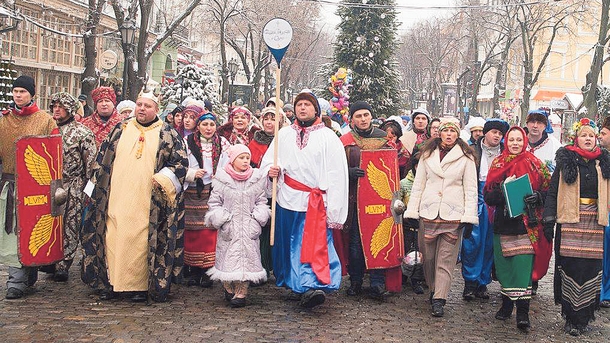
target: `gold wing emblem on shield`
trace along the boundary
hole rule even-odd
[[[382,199],[392,201],[393,193],[390,187],[390,182],[387,174],[382,171],[375,166],[370,160],[367,166],[367,176],[370,183],[372,187],[375,191]]]
[[[388,217],[381,221],[381,222],[375,230],[371,239],[370,250],[373,258],[376,258],[380,251],[386,247],[390,243],[392,236],[392,228],[394,224],[393,217]]]
[[[41,247],[48,243],[51,238],[53,231],[54,218],[50,214],[46,214],[41,217],[36,224],[32,231],[29,242],[29,250],[32,256],[36,256]]]
[[[393,197],[393,193],[390,186],[390,180],[387,174],[378,168],[370,160],[367,166],[367,176],[372,188],[382,199],[391,201]],[[370,249],[373,258],[376,258],[381,251],[390,244],[392,237],[392,229],[394,225],[394,220],[391,216],[381,221],[381,222],[373,233],[371,240]],[[380,160],[383,167],[389,170],[389,168]]]
[[[24,153],[24,158],[27,169],[30,174],[39,185],[50,185],[52,178],[50,169],[47,160],[37,153],[34,150],[29,144]]]

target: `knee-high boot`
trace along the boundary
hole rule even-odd
[[[516,302],[517,312],[516,317],[517,327],[521,330],[526,331],[530,328],[529,311],[530,303],[530,299],[526,299],[522,300],[517,300]]]
[[[502,295],[502,305],[498,312],[496,313],[495,318],[499,320],[505,320],[511,317],[514,305],[514,303],[508,296],[504,295]]]

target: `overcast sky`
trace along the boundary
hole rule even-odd
[[[401,25],[399,29],[399,35],[403,33],[409,27],[413,24],[424,19],[436,16],[445,16],[449,11],[441,9],[424,9],[402,8],[398,8],[398,20]],[[428,0],[424,1],[418,0],[395,0],[398,7],[402,6],[425,7],[436,6],[440,7],[445,6],[453,6],[456,0]],[[334,14],[339,6],[331,4],[322,4],[322,12],[324,20],[323,24],[326,29],[331,32],[335,30],[336,26],[340,21],[339,17]],[[339,0],[324,0],[333,2],[338,4]]]

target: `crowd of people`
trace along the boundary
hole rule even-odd
[[[52,273],[54,282],[67,282],[79,244],[82,248],[81,280],[98,292],[101,301],[125,296],[135,302],[167,300],[173,283],[209,288],[216,280],[222,284],[224,300],[232,307],[246,307],[249,288],[274,279],[277,286],[290,289],[289,299],[308,309],[324,303],[328,293],[339,290],[344,275],[349,275],[348,296],[368,295],[379,300],[407,285],[418,295],[428,289],[432,317],[443,317],[456,262],[461,261],[465,301],[490,298],[487,286],[496,279],[501,287],[502,303],[494,318],[507,321],[516,307],[516,326],[525,332],[530,328],[529,307],[540,280],[547,274],[553,249],[555,253],[554,295],[565,321],[565,333],[576,336],[584,332],[599,307],[610,307],[609,219],[610,171],[610,119],[598,124],[584,117],[571,125],[568,142],[564,146],[550,134],[547,110],[529,111],[524,129],[499,119],[471,118],[465,129],[471,135],[462,140],[460,120],[452,117],[433,118],[425,109],[414,109],[410,116],[392,117],[374,126],[376,114],[369,103],[357,100],[350,105],[346,127],[330,120],[312,91],[302,90],[290,105],[271,97],[256,117],[246,106],[231,107],[227,121],[223,124],[209,101],[191,100],[183,104],[167,106],[161,116],[159,97],[144,89],[135,101],[116,102],[116,94],[111,87],[99,87],[90,94],[95,108],[88,108],[85,97],[60,92],[52,96],[48,112],[36,106],[34,79],[21,75],[13,84],[13,105],[0,116],[0,159],[2,163],[0,190],[0,263],[9,266],[6,299],[21,299],[36,282],[38,269]],[[15,142],[24,136],[60,134],[63,142],[63,183],[68,195],[63,218],[64,259],[42,268],[21,265],[18,255],[15,209]],[[399,221],[372,239],[359,205],[367,196],[359,187],[375,170],[361,162],[364,156],[391,156],[397,171],[396,199],[379,214]],[[379,235],[399,238],[396,260],[380,265],[371,262],[371,251],[379,252]],[[521,200],[524,208],[515,210],[507,190],[512,181],[526,177],[531,188]],[[362,286],[368,272],[371,287]]]

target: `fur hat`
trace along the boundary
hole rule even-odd
[[[289,112],[288,111],[294,112],[294,106],[291,104],[285,104],[283,108],[284,113],[285,112]]]
[[[213,112],[213,105],[210,101],[206,99],[205,101],[204,99],[204,105],[205,109],[209,112]]]
[[[349,119],[351,119],[355,112],[359,110],[365,109],[369,111],[372,116],[373,111],[371,106],[365,101],[357,101],[352,103],[351,103],[349,107]]]
[[[474,130],[483,130],[486,122],[484,118],[472,116],[469,120],[468,125],[467,123],[466,128],[470,133]]]
[[[111,87],[102,87],[104,86],[96,88],[92,91],[91,96],[95,104],[97,104],[100,100],[105,99],[109,99],[115,106],[116,104],[116,95],[114,89]]]
[[[304,100],[306,100],[310,102],[314,107],[316,111],[315,116],[319,117],[321,113],[320,105],[317,98],[311,91],[305,90],[299,93],[295,98],[294,103],[294,107],[296,107],[299,101]]]
[[[78,100],[81,101],[87,101],[87,95],[85,94],[81,94],[78,96]]]
[[[70,94],[66,92],[60,92],[53,95],[50,102],[50,111],[52,112],[55,104],[59,104],[67,111],[68,115],[73,116],[75,115],[79,108],[80,103]]]
[[[118,113],[120,113],[125,110],[127,109],[131,109],[133,113],[134,110],[135,112],[136,105],[133,101],[129,100],[124,100],[117,104],[116,108]]]
[[[228,153],[229,161],[232,164],[238,156],[244,153],[251,155],[251,152],[247,146],[243,144],[236,144],[232,146],[231,146]]]
[[[25,75],[20,75],[13,83],[13,89],[16,88],[23,88],[27,90],[33,98],[35,94],[35,82],[33,78],[29,76]]]
[[[499,130],[502,134],[504,136],[508,130],[509,128],[509,124],[505,121],[501,119],[493,118],[492,119],[488,119],[485,123],[483,127],[483,133],[485,134],[490,131],[490,130],[495,129]]]

